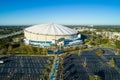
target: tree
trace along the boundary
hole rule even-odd
[[[115,50],[118,55],[120,48],[120,40],[116,40],[115,43]]]
[[[49,72],[52,67],[50,63],[46,63],[48,64],[45,64],[45,66],[48,72]]]
[[[37,47],[37,53],[40,54],[41,54],[41,48],[39,47]]]
[[[117,49],[120,49],[120,40],[116,40],[115,43]]]
[[[29,46],[29,51],[30,49],[29,53],[34,54],[34,50],[32,46]]]
[[[88,44],[89,40],[87,39],[84,40],[85,44]]]
[[[102,50],[98,49],[97,51],[96,49],[96,53],[98,56],[102,56],[103,54]]]
[[[94,39],[90,40],[88,44],[90,45],[94,45],[92,46],[96,45],[94,40],[92,40]]]
[[[12,46],[13,45],[9,44],[8,49],[8,51],[11,51],[12,50]]]
[[[87,65],[87,64],[85,61],[83,64],[82,64],[85,69]]]
[[[46,55],[48,51],[47,48],[43,48],[42,51],[43,55]]]
[[[101,80],[100,76],[96,75],[92,75],[88,78],[91,78],[88,80]]]
[[[102,39],[101,43],[104,44],[108,43],[109,41],[109,39],[107,38],[103,38],[105,39]]]
[[[8,52],[9,54],[12,50],[12,46],[13,45],[9,44],[8,48]]]
[[[48,74],[47,69],[43,69],[42,73],[43,75],[43,80],[48,80],[49,78],[49,72]]]
[[[86,59],[86,57],[84,61],[82,64],[85,69],[87,65]]]
[[[113,58],[109,61],[109,63],[111,67],[115,67],[115,62]]]

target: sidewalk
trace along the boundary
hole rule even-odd
[[[57,55],[55,55],[54,64],[53,62],[52,70],[50,74],[50,80],[55,80],[56,72],[57,67],[58,69],[58,59]]]

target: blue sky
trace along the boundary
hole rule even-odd
[[[0,0],[0,25],[17,25],[34,24],[49,23],[66,24],[88,24],[86,25],[90,24],[105,25],[120,25],[120,0]]]

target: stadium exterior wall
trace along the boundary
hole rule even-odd
[[[28,44],[40,46],[40,47],[49,46],[53,43],[52,42],[57,40],[61,38],[70,39],[76,38],[77,36],[77,34],[67,35],[49,35],[45,34],[47,35],[43,34],[38,34],[26,31],[24,31],[25,40],[25,44]]]

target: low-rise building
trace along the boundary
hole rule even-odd
[[[101,32],[96,32],[96,34],[99,34],[103,36],[104,37],[108,37],[106,38],[113,39],[120,40],[120,32],[114,32],[105,31]]]

